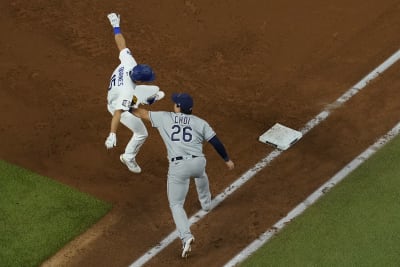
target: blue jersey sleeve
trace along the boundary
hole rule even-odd
[[[216,135],[214,135],[208,142],[211,144],[218,153],[224,160],[225,161],[229,161],[229,157],[224,146],[221,141],[220,141]]]

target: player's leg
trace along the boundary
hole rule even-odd
[[[135,158],[140,149],[140,148],[146,140],[148,136],[148,133],[146,128],[142,120],[135,116],[131,113],[127,111],[126,111],[121,114],[121,123],[131,130],[133,133],[132,137],[128,143],[126,147],[125,152],[127,159],[130,159]]]
[[[194,178],[198,195],[198,198],[200,202],[201,206],[203,210],[208,211],[211,207],[211,194],[209,186],[209,180],[206,172],[205,171],[206,161],[204,157],[200,157],[192,160],[196,167],[196,171],[195,175],[192,175],[196,178]]]
[[[138,153],[141,147],[148,137],[148,133],[146,128],[142,120],[127,111],[126,111],[121,114],[121,123],[131,130],[133,134],[125,149],[125,153],[121,155],[121,159],[128,167],[132,171],[137,173],[142,172],[140,168],[137,164],[135,160],[136,156]]]
[[[183,244],[189,239],[193,237],[190,230],[190,224],[186,213],[184,209],[184,203],[189,189],[190,177],[191,176],[187,176],[183,160],[182,162],[177,162],[171,163],[169,169],[168,173],[167,188],[167,193],[169,204],[172,214],[175,223],[177,228],[178,232]]]

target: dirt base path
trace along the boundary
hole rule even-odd
[[[0,4],[0,24],[4,33],[0,48],[0,118],[0,158],[54,179],[114,204],[113,210],[89,231],[69,244],[48,262],[48,266],[127,266],[175,229],[166,198],[166,151],[156,131],[149,126],[149,137],[137,159],[143,170],[141,175],[133,175],[120,163],[118,157],[130,137],[127,129],[120,127],[118,134],[118,146],[112,151],[106,151],[104,144],[111,118],[106,109],[106,94],[111,72],[118,63],[118,53],[106,15],[112,11],[121,13],[123,33],[138,62],[150,64],[157,73],[157,83],[167,94],[167,99],[155,104],[151,109],[172,109],[168,97],[172,92],[183,91],[191,93],[195,99],[195,113],[209,121],[225,144],[238,168],[228,173],[222,161],[209,144],[204,148],[208,158],[207,167],[213,194],[216,195],[274,149],[258,142],[258,136],[277,122],[295,129],[300,128],[398,49],[400,26],[400,2],[395,0],[309,1],[305,4],[287,0],[264,3],[252,0],[243,4],[233,0],[222,3],[208,0],[203,2],[173,0],[164,2],[150,0],[111,4],[92,0],[74,4],[70,1],[14,0]],[[399,121],[399,67],[395,65],[303,138],[192,228],[197,240],[191,257],[185,261],[180,260],[180,244],[177,240],[150,262],[148,266],[221,266],[289,211]],[[189,215],[194,214],[200,207],[196,200],[195,191],[191,188],[185,207]]]

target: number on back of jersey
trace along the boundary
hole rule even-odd
[[[171,139],[172,141],[177,142],[183,141],[184,142],[190,142],[192,139],[192,128],[189,126],[174,125],[172,126]]]
[[[112,75],[112,77],[111,77],[109,86],[108,90],[111,90],[113,86],[114,87],[116,83],[116,75],[114,75],[116,74]]]

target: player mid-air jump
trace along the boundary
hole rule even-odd
[[[107,107],[112,116],[110,132],[105,142],[105,146],[110,149],[116,146],[117,142],[116,132],[120,122],[132,131],[133,135],[126,146],[124,153],[120,155],[121,162],[125,164],[131,172],[140,173],[141,169],[136,160],[136,156],[148,136],[147,130],[141,119],[129,112],[133,106],[136,108],[141,104],[146,104],[150,105],[164,97],[164,92],[160,91],[158,86],[152,85],[135,85],[139,82],[150,82],[155,79],[155,75],[151,67],[145,64],[137,64],[130,51],[126,46],[125,39],[121,32],[120,25],[120,15],[111,12],[108,17],[114,31],[115,42],[119,50],[119,58],[121,62],[117,67],[112,74],[108,90],[107,101]]]

